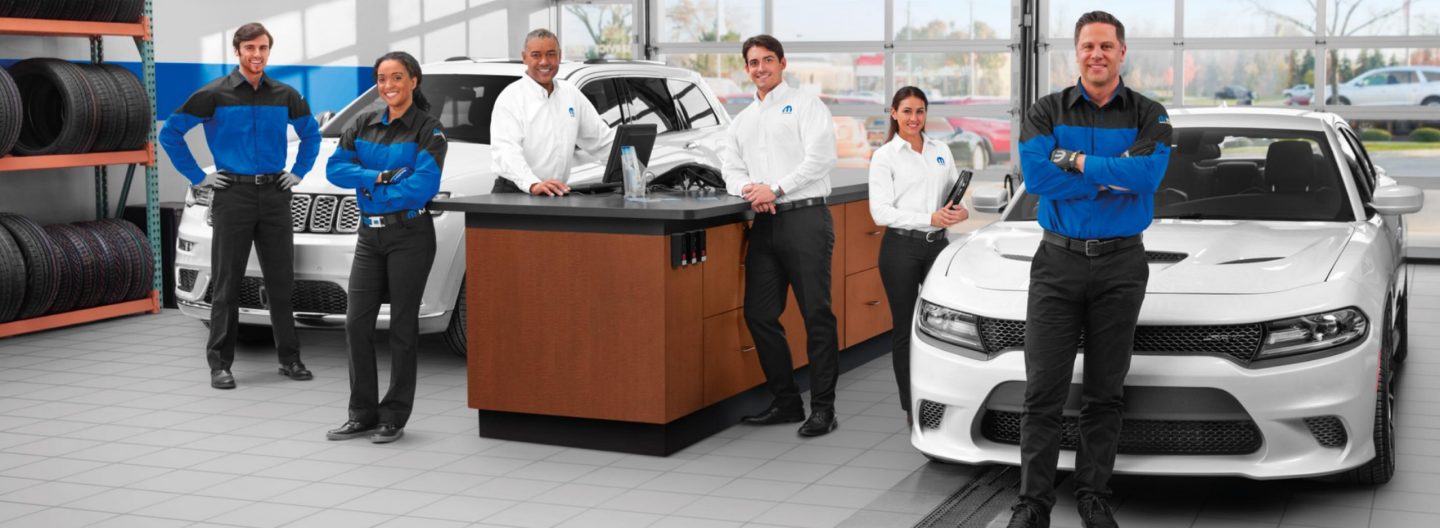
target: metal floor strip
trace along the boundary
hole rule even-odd
[[[938,506],[917,524],[914,528],[984,528],[1013,502],[1017,494],[1020,481],[1020,473],[1018,468],[1007,466],[994,466],[972,480]]]

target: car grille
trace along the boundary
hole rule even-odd
[[[1127,419],[1122,422],[1117,454],[1177,455],[1233,455],[1254,453],[1261,447],[1262,439],[1259,429],[1252,420],[1208,420],[1200,421]],[[987,410],[982,418],[981,433],[985,438],[998,443],[1019,445],[1022,413]],[[1061,449],[1074,450],[1079,446],[1078,417],[1062,417]]]
[[[345,290],[335,283],[325,281],[295,280],[292,300],[294,313],[345,314],[348,300]],[[239,297],[240,307],[252,309],[267,309],[262,299],[261,292],[264,282],[261,277],[246,277],[242,280]],[[205,291],[204,302],[212,303],[213,283]]]
[[[360,213],[354,196],[322,195],[297,193],[292,195],[290,207],[292,218],[292,230],[297,233],[307,232],[314,233],[354,233],[358,231],[360,220]],[[206,216],[206,224],[213,226],[211,210],[207,209]]]
[[[1344,447],[1348,441],[1348,435],[1340,419],[1335,416],[1321,416],[1319,417],[1308,417],[1303,420],[1316,440],[1322,447],[1333,448]]]
[[[1225,356],[1241,364],[1248,364],[1259,350],[1263,336],[1262,326],[1257,323],[1236,325],[1175,326],[1137,326],[1135,335],[1134,352],[1139,353],[1166,354],[1213,354]],[[1004,350],[1024,347],[1025,321],[997,319],[981,317],[978,322],[982,339],[987,353],[994,354]],[[1078,346],[1084,347],[1083,329]]]
[[[179,281],[178,290],[189,292],[193,290],[198,276],[198,270],[190,269],[179,269]]]
[[[923,429],[938,429],[941,425],[944,415],[946,409],[946,405],[926,400],[921,400],[919,416],[918,421]]]

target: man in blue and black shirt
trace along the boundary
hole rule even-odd
[[[211,386],[222,390],[235,387],[231,369],[238,326],[239,293],[253,242],[265,284],[262,297],[267,300],[282,375],[302,381],[313,378],[301,361],[293,318],[294,249],[290,207],[291,189],[311,169],[318,154],[320,138],[318,126],[302,96],[294,89],[264,74],[273,39],[263,25],[253,22],[237,29],[232,41],[239,64],[237,69],[199,89],[167,120],[158,138],[175,167],[198,188],[214,190],[210,212],[213,223],[211,255],[213,292],[207,358],[211,371]],[[207,142],[215,161],[216,171],[207,175],[198,165],[184,138],[187,131],[203,123]],[[287,172],[287,126],[294,128],[301,141],[293,166]]]
[[[1121,423],[1123,384],[1129,367],[1134,332],[1148,281],[1148,265],[1140,236],[1153,218],[1153,198],[1168,163],[1171,130],[1165,108],[1126,87],[1118,75],[1126,53],[1123,25],[1109,13],[1094,11],[1081,16],[1075,28],[1076,57],[1081,76],[1077,85],[1040,99],[1027,113],[1022,128],[1020,150],[1026,191],[1039,197],[1038,219],[1045,232],[1031,264],[1025,345],[1026,389],[1021,434],[1022,483],[1009,528],[1048,527],[1061,439],[1063,409],[1069,393],[1079,341],[1083,332],[1085,344],[1079,424],[1081,444],[1075,455],[1075,487],[1081,519],[1085,528],[1117,527],[1107,499]]]

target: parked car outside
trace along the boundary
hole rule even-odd
[[[1373,69],[1358,75],[1353,79],[1340,84],[1329,99],[1330,104],[1361,105],[1440,105],[1440,66],[1393,66]]]
[[[1235,99],[1239,105],[1250,105],[1253,101],[1253,93],[1247,87],[1239,85],[1228,85],[1215,92],[1215,99]]]
[[[1125,389],[1125,415],[1114,469],[1120,473],[1241,476],[1267,479],[1339,474],[1356,483],[1388,482],[1395,469],[1395,372],[1405,355],[1409,282],[1403,266],[1405,216],[1423,207],[1422,191],[1378,174],[1356,133],[1337,115],[1299,110],[1208,108],[1170,111],[1175,149],[1155,200],[1155,222],[1143,235],[1151,269]],[[913,445],[934,460],[1019,465],[1019,424],[1023,414],[1025,319],[1030,260],[1041,241],[1037,199],[1021,187],[1013,199],[1002,189],[981,189],[972,194],[971,208],[987,213],[1003,209],[1001,220],[955,241],[939,256],[923,286],[912,340]],[[1062,469],[1074,469],[1081,361],[1077,358],[1059,462]]]
[[[929,117],[926,123],[925,134],[947,144],[952,152],[952,158],[955,162],[956,167],[979,170],[988,166],[991,159],[991,154],[983,138],[975,133],[955,128],[946,118],[936,117]]]
[[[1008,159],[1011,154],[1011,139],[1012,125],[1010,119],[966,116],[953,116],[947,118],[950,124],[958,129],[975,133],[984,139],[992,161],[996,159]],[[950,98],[938,98],[931,104],[938,105],[973,105],[978,104],[1007,105],[1011,102],[1004,97],[966,96]]]
[[[695,72],[646,62],[611,61],[594,63],[563,63],[559,77],[578,86],[608,123],[655,123],[660,130],[649,165],[656,174],[681,163],[696,162],[718,168],[721,133],[731,118],[703,80]],[[332,186],[325,177],[326,162],[337,145],[339,134],[362,112],[383,107],[373,87],[322,125],[322,147],[315,167],[293,191],[291,206],[295,243],[295,320],[298,327],[342,328],[345,318],[348,281],[360,217],[352,190]],[[425,65],[422,91],[432,103],[431,114],[439,118],[450,143],[438,198],[488,194],[496,176],[490,169],[489,122],[495,99],[504,88],[525,73],[520,61],[479,61],[464,59]],[[456,213],[434,213],[438,252],[422,297],[420,333],[445,333],[447,343],[455,354],[465,354],[464,255],[464,217]],[[182,314],[207,322],[210,314],[210,192],[188,192],[177,243],[175,295]],[[270,334],[267,301],[256,258],[252,254],[241,286],[241,339],[263,339]],[[571,184],[600,180],[605,160],[581,160],[571,172]],[[377,328],[389,328],[389,306],[381,306]],[[290,143],[289,156],[293,161],[299,141]]]

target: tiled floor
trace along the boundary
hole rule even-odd
[[[842,376],[838,400],[842,429],[825,437],[801,441],[790,426],[733,428],[667,459],[479,439],[474,412],[465,407],[464,363],[427,337],[422,357],[416,413],[402,442],[378,447],[363,440],[326,442],[323,431],[343,421],[348,388],[342,335],[332,332],[303,332],[304,358],[318,378],[308,382],[288,381],[275,373],[273,352],[258,347],[241,350],[234,370],[240,388],[229,392],[209,389],[202,351],[205,330],[196,322],[170,311],[0,341],[0,526],[51,527],[291,526],[732,527],[744,526],[844,527],[910,527],[982,468],[930,464],[910,447],[895,397],[888,356]],[[1399,414],[1399,473],[1388,486],[1358,489],[1307,481],[1258,482],[1239,479],[1116,477],[1120,519],[1126,527],[1440,527],[1440,266],[1419,266],[1411,302],[1411,356],[1402,374]],[[1055,526],[1078,526],[1072,500],[1056,508]]]

